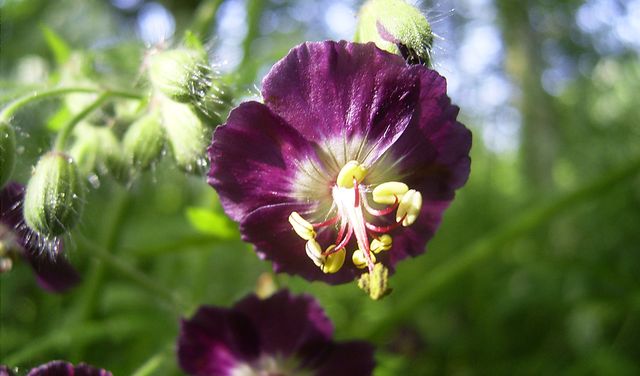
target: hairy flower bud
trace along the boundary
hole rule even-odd
[[[109,127],[92,125],[87,123],[81,123],[74,132],[75,140],[69,152],[69,154],[77,164],[80,173],[85,176],[95,173],[103,175],[108,174],[114,174],[118,175],[122,169],[122,151],[120,143],[114,133]]]
[[[233,92],[231,88],[225,84],[221,83],[215,83],[211,88],[205,97],[195,103],[196,112],[201,119],[206,125],[215,127],[223,123],[232,107],[233,107]]]
[[[416,8],[403,0],[369,0],[360,10],[355,39],[358,43],[374,42],[380,48],[389,52],[402,55],[409,64],[420,64],[431,65],[431,52],[434,36],[430,24],[422,13]]]
[[[179,167],[187,172],[201,173],[205,169],[207,164],[206,156],[206,149],[210,140],[210,130],[204,125],[191,106],[162,98],[160,106],[163,126],[166,132],[168,142],[172,151],[175,162]]]
[[[24,217],[27,224],[31,229],[47,237],[53,237],[63,234],[74,226],[80,218],[84,203],[83,199],[84,193],[83,181],[81,177],[76,164],[71,157],[57,152],[51,152],[41,157],[36,166],[32,176],[27,186],[24,201]]]
[[[131,167],[137,170],[141,171],[146,169],[161,156],[162,151],[164,144],[164,131],[161,125],[161,121],[160,114],[156,112],[150,112],[133,123],[127,130],[123,138],[122,144],[124,160]]]
[[[150,80],[154,88],[170,98],[180,102],[194,102],[205,96],[212,84],[212,72],[210,67],[207,62],[206,58],[202,53],[184,48],[171,50],[163,51],[151,56],[149,64],[149,74]]]
[[[15,164],[15,155],[16,151],[15,136],[14,130],[8,122],[4,121],[0,121],[0,189],[10,177],[13,171]]]

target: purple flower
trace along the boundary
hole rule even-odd
[[[27,376],[112,376],[112,373],[103,369],[98,369],[92,366],[82,363],[76,366],[70,363],[63,361],[52,361],[32,369],[27,374]],[[8,376],[12,375],[8,367],[4,366],[0,366],[0,376]]]
[[[293,296],[287,291],[281,291],[263,301],[254,295],[248,296],[229,309],[214,307],[200,307],[192,319],[183,320],[178,342],[178,356],[180,367],[190,375],[207,376],[293,375],[336,376],[350,376],[371,375],[374,365],[372,347],[364,342],[357,341],[338,343],[332,341],[333,327],[316,301],[308,295]]]
[[[401,57],[379,50],[373,43],[365,44],[327,41],[303,44],[292,49],[289,54],[275,65],[263,81],[264,104],[252,101],[243,103],[231,113],[226,124],[217,129],[208,151],[212,164],[207,180],[217,190],[226,213],[240,224],[243,239],[254,244],[259,255],[274,262],[274,270],[332,283],[344,283],[358,277],[366,268],[371,274],[377,262],[391,269],[401,259],[423,253],[427,242],[434,234],[457,189],[466,183],[470,169],[471,132],[456,120],[459,109],[447,97],[445,79],[436,72],[423,66],[408,66]]]
[[[22,211],[25,187],[16,183],[8,183],[0,192],[0,265],[0,272],[10,268],[13,256],[17,254],[28,261],[36,275],[39,285],[44,289],[51,292],[62,292],[74,286],[80,282],[80,277],[75,269],[67,262],[62,253],[62,241],[58,239],[53,241],[42,239],[25,224]]]

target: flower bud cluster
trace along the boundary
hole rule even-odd
[[[157,107],[162,131],[177,166],[186,172],[199,174],[205,171],[208,166],[205,151],[211,139],[212,128],[220,124],[231,106],[232,99],[229,88],[217,82],[215,74],[208,63],[204,51],[182,47],[177,49],[158,52],[150,57],[149,68],[149,78],[153,91],[152,105]]]

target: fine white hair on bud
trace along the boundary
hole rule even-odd
[[[155,111],[151,111],[137,120],[128,128],[123,137],[122,146],[124,160],[130,168],[136,171],[143,171],[147,169],[156,161],[161,157],[165,141],[164,130],[161,124],[161,118],[159,112]]]
[[[431,54],[434,38],[431,26],[425,16],[414,6],[403,0],[369,0],[362,7],[359,13],[356,34],[354,40],[362,43],[373,42],[380,48],[389,52],[402,55],[409,64],[423,64],[428,66],[432,64]]]
[[[67,155],[57,152],[49,152],[41,157],[34,169],[33,174],[27,185],[24,201],[24,216],[27,226],[45,238],[52,238],[63,234],[71,229],[79,221],[84,204],[84,185],[76,163]]]
[[[11,176],[15,165],[16,144],[15,137],[15,133],[12,127],[8,122],[3,120],[4,121],[0,121],[0,188],[4,185]]]
[[[111,128],[106,126],[100,126],[87,123],[81,123],[76,128],[74,132],[74,140],[68,153],[77,165],[81,175],[86,177],[91,176],[95,173],[102,175],[106,175],[110,174],[118,177],[122,172],[123,166],[121,144]]]
[[[167,140],[177,166],[186,172],[199,174],[206,170],[208,163],[205,155],[207,146],[211,137],[211,131],[201,120],[190,105],[176,102],[168,98],[159,95],[157,99],[159,104],[162,120],[162,125],[166,133]]]
[[[206,96],[206,94],[212,86],[212,70],[207,61],[206,55],[198,51],[186,48],[178,48],[159,52],[151,56],[149,62],[149,78],[152,85],[155,89],[170,98],[179,102],[192,103]]]

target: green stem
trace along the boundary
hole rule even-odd
[[[76,299],[75,305],[66,316],[65,324],[70,326],[87,321],[92,315],[94,308],[97,303],[100,289],[105,273],[105,263],[93,259],[89,270],[88,277],[83,284],[79,299]],[[100,227],[104,229],[102,241],[101,242],[106,249],[114,249],[119,239],[120,229],[128,211],[128,207],[129,197],[123,189],[118,189],[114,192],[111,202],[110,208],[113,208],[111,215],[106,221],[107,225]],[[76,358],[82,358],[82,346],[79,344],[73,346],[70,352]]]
[[[368,338],[374,337],[379,338],[409,315],[431,295],[469,271],[479,263],[492,257],[510,242],[528,233],[553,218],[567,209],[578,205],[599,196],[623,182],[637,175],[640,170],[640,157],[623,167],[572,192],[563,195],[543,205],[536,207],[517,216],[492,233],[476,241],[443,265],[434,268],[428,276],[402,297],[397,300],[393,310],[385,317],[381,317],[379,322],[369,325],[364,329]]]
[[[61,152],[64,151],[65,145],[68,139],[76,125],[86,117],[101,106],[111,95],[110,93],[106,92],[100,95],[100,96],[84,109],[73,117],[72,119],[63,126],[57,136],[54,148],[54,150]]]
[[[0,113],[0,121],[8,121],[14,113],[22,107],[36,101],[42,100],[58,96],[75,93],[98,94],[103,94],[107,93],[111,96],[132,99],[141,99],[145,98],[142,94],[133,92],[117,90],[106,90],[98,88],[82,87],[61,87],[34,92],[16,99],[9,103]]]
[[[161,299],[171,307],[174,312],[178,315],[185,311],[186,305],[173,292],[162,286],[142,272],[118,257],[82,236],[78,236],[78,240],[82,247],[88,248],[92,255],[135,283],[140,287]]]
[[[147,376],[151,375],[156,374],[158,370],[166,360],[169,355],[174,344],[172,343],[168,345],[164,349],[157,353],[149,359],[136,370],[134,372],[131,376]]]
[[[32,361],[40,356],[53,350],[59,351],[67,348],[72,345],[83,344],[88,344],[102,338],[109,337],[120,338],[124,336],[135,336],[141,331],[145,331],[145,323],[138,320],[133,320],[129,317],[124,317],[120,318],[110,319],[100,322],[87,322],[74,327],[64,327],[49,333],[33,340],[33,342],[27,344],[20,350],[2,359],[2,363],[11,366],[21,365]]]

